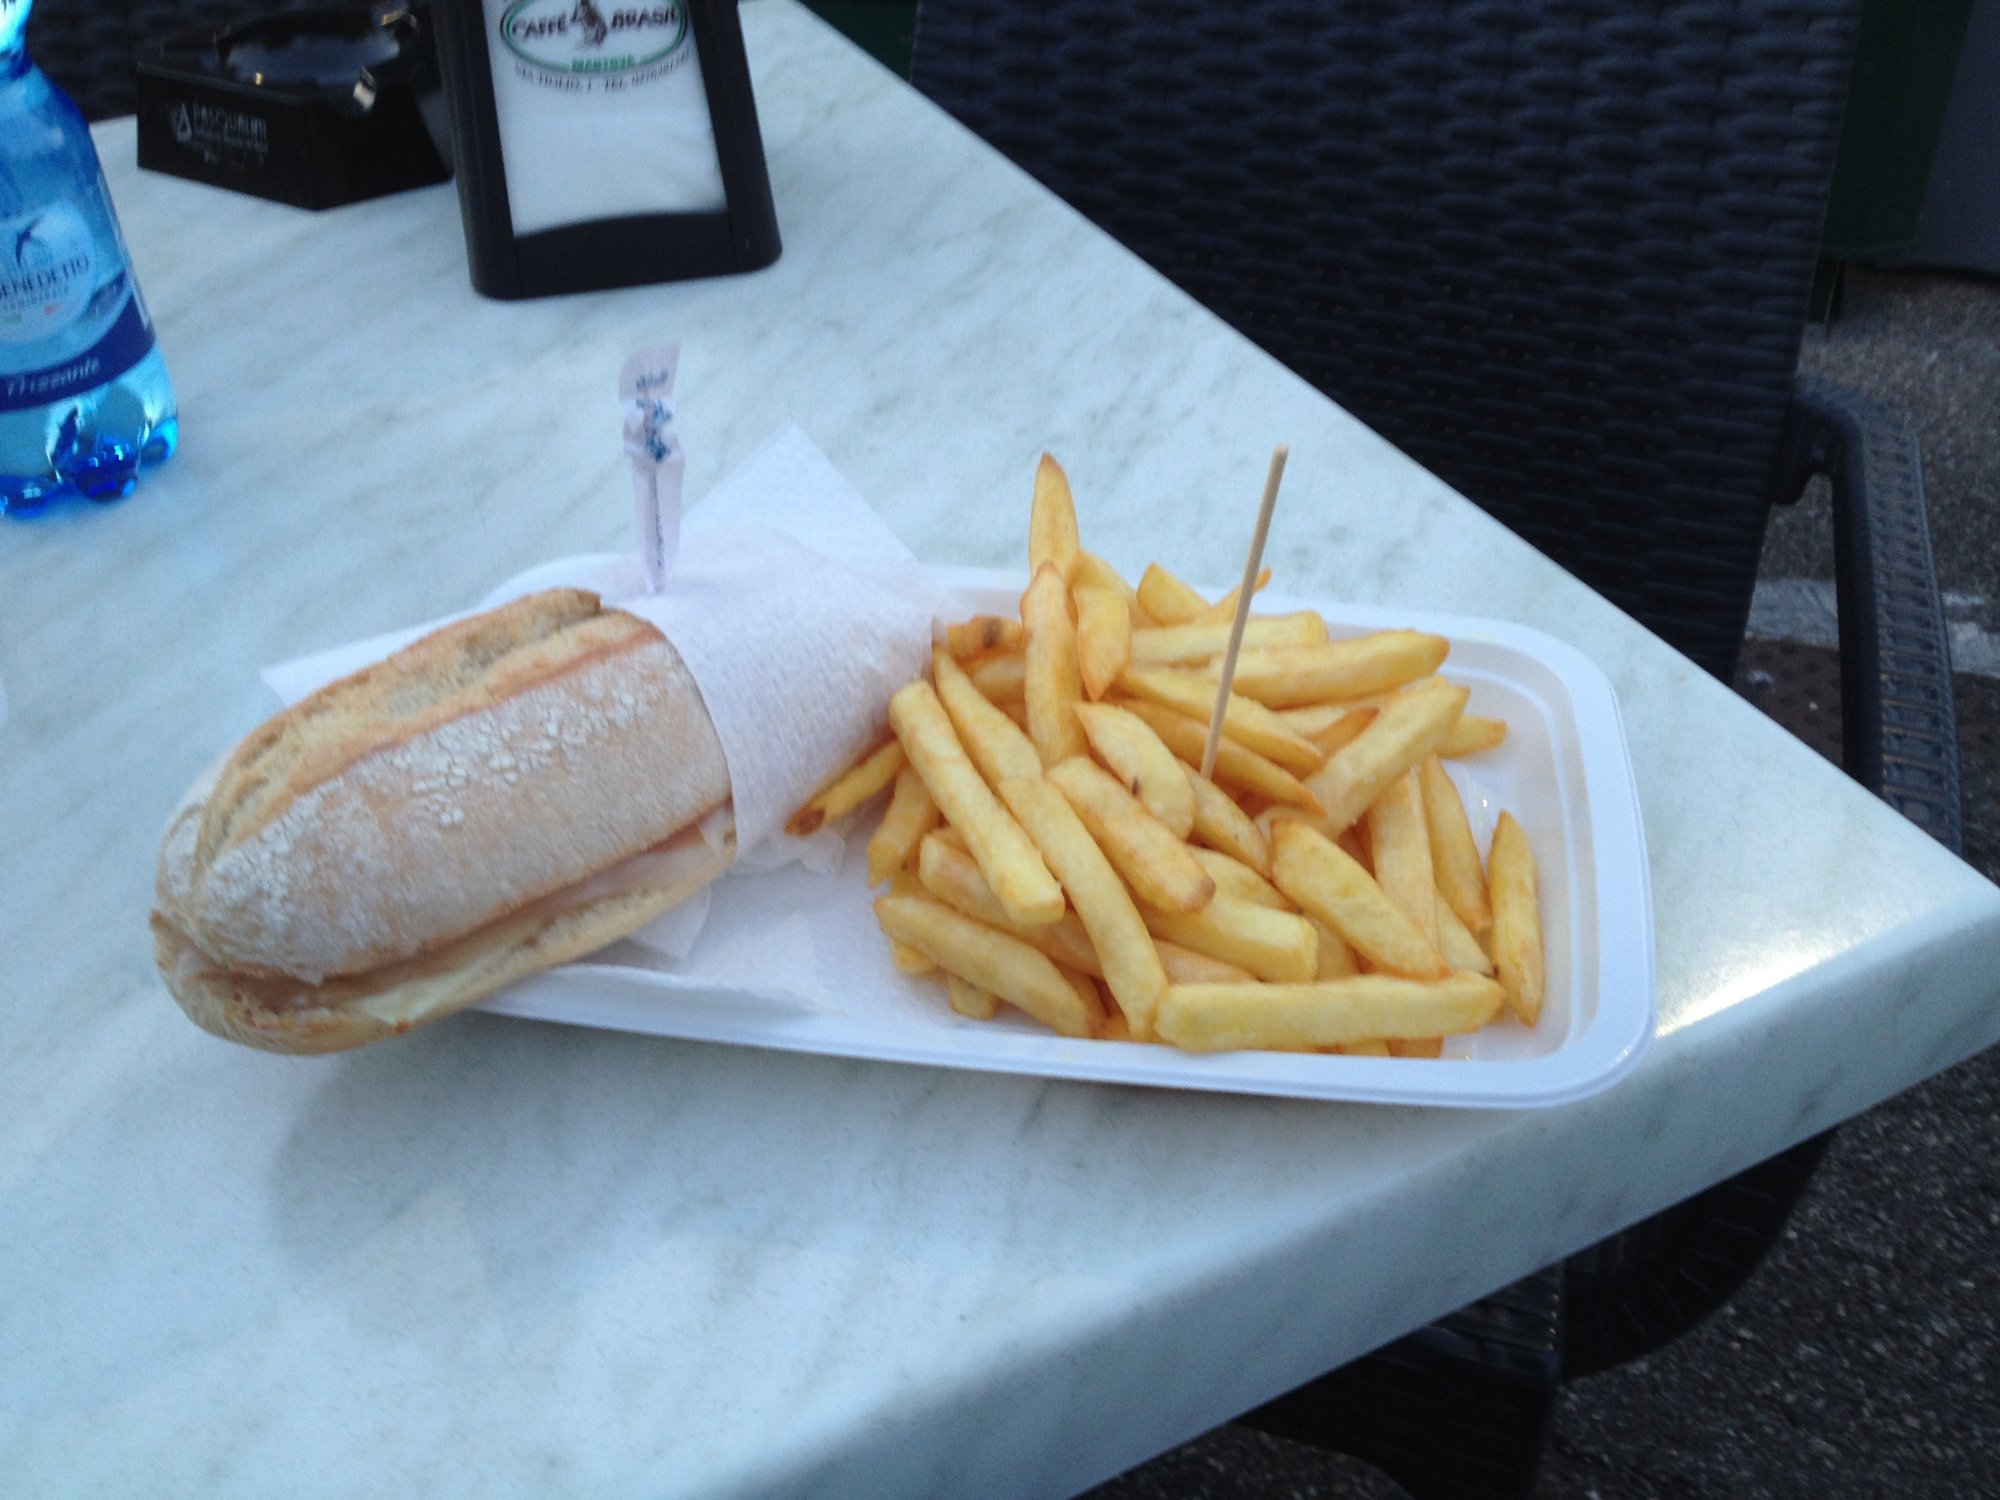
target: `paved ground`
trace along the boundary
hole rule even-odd
[[[2000,1153],[2000,1048],[1894,1100],[1841,1130],[1781,1244],[1725,1312],[1650,1358],[1564,1388],[1538,1492],[1545,1500],[1653,1500],[1729,1496],[1839,1500],[1996,1494],[1992,1455],[2000,1451]],[[1920,434],[1942,585],[1950,597],[1965,768],[1969,859],[2000,880],[2000,505],[2000,283],[1953,277],[1856,272],[1837,323],[1808,334],[1801,365],[1903,410]],[[1363,1464],[1227,1427],[1094,1490],[1088,1500],[1386,1500],[1403,1492]],[[1754,632],[1830,647],[1832,551],[1824,494],[1778,516],[1767,544]],[[1794,675],[1826,666],[1831,651],[1752,643],[1743,684],[1755,696],[1784,693]],[[1820,694],[1779,716],[1828,753],[1837,741],[1837,709]]]
[[[1982,277],[1850,271],[1839,316],[1830,327],[1808,330],[1801,367],[1868,395],[1909,416],[1922,446],[1941,585],[1947,593],[1981,601],[1984,627],[1999,628],[1991,601],[2000,599],[2000,388],[2000,286]],[[1776,515],[1766,545],[1763,572],[1767,578],[1832,578],[1831,536],[1823,494]]]

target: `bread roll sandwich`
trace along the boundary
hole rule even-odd
[[[160,854],[153,927],[158,965],[174,997],[197,1024],[222,1037],[277,1052],[314,1053],[353,1047],[439,1019],[532,972],[581,956],[639,928],[705,885],[729,863],[731,848],[712,849],[696,826],[731,795],[723,751],[681,657],[653,625],[575,589],[545,591],[449,626],[275,715],[200,779],[171,818]]]

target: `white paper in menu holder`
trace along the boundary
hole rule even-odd
[[[483,0],[495,107],[514,233],[524,235],[586,222],[639,215],[721,212],[728,205],[691,21],[683,5],[666,0]]]

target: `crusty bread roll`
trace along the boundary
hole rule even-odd
[[[711,880],[728,863],[693,827],[729,797],[728,773],[716,734],[681,658],[652,625],[578,590],[549,590],[447,627],[277,714],[199,781],[170,821],[160,855],[153,923],[159,967],[177,1001],[205,1029],[248,1044],[291,1053],[337,1050],[409,1029],[467,1006],[520,976],[584,954],[642,926]]]

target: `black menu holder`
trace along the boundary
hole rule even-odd
[[[450,117],[471,282],[486,297],[516,299],[752,271],[775,261],[780,242],[735,0],[433,0],[432,17]]]

